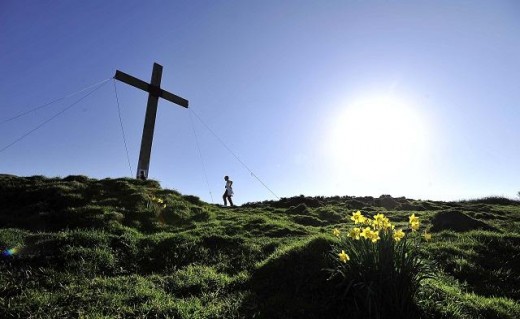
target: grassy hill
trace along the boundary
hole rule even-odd
[[[390,197],[296,197],[226,208],[203,202],[196,197],[161,188],[157,182],[128,179],[92,179],[82,175],[63,178],[0,176],[0,318],[331,318],[370,317],[360,309],[355,313],[344,313],[349,301],[337,295],[337,286],[324,269],[331,267],[330,250],[336,240],[332,233],[334,228],[345,229],[350,223],[349,218],[354,211],[360,210],[368,216],[382,212],[399,226],[405,227],[412,212],[421,219],[420,232],[427,230],[432,233],[432,241],[421,241],[420,254],[435,269],[435,276],[424,281],[415,299],[416,315],[425,318],[520,318],[520,202],[498,197],[456,202],[425,201]]]

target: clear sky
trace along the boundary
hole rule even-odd
[[[117,81],[116,85],[132,172],[129,168],[119,120],[114,84],[111,79],[87,97],[92,88],[80,91],[112,77],[117,69],[149,82],[154,61],[163,66],[162,88],[190,100],[190,111],[163,100],[159,102],[149,175],[163,186],[210,201],[220,202],[227,174],[234,182],[235,200],[238,204],[276,198],[250,173],[249,169],[279,197],[306,195],[404,196],[417,199],[457,200],[496,195],[514,198],[520,189],[520,1],[268,1],[28,1],[6,0],[0,1],[0,150],[0,173],[49,176],[86,175],[96,178],[135,176],[148,93]],[[59,101],[12,120],[15,116],[58,99]],[[11,145],[15,141],[36,128],[34,132]]]

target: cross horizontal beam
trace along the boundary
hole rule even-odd
[[[118,80],[150,93],[153,96],[160,97],[183,107],[188,108],[188,100],[185,99],[174,94],[164,90],[157,86],[154,86],[150,84],[132,76],[123,72],[116,70],[116,75],[115,73],[114,78]]]

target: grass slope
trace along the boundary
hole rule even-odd
[[[84,176],[71,176],[64,178],[0,176],[0,283],[0,318],[336,318],[349,316],[339,312],[338,300],[329,293],[335,289],[323,269],[330,266],[326,256],[334,239],[331,234],[333,228],[350,224],[346,216],[359,209],[368,214],[383,212],[395,223],[404,226],[411,211],[422,219],[422,228],[435,230],[432,241],[422,244],[422,254],[434,263],[437,275],[424,284],[416,301],[423,318],[520,318],[520,202],[496,197],[457,202],[424,201],[389,197],[296,197],[258,203],[250,203],[231,209],[202,202],[196,197],[161,188],[157,182],[128,179],[95,180]]]

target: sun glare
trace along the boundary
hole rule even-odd
[[[425,124],[416,110],[409,105],[398,100],[386,98],[378,98],[359,102],[348,105],[335,121],[329,142],[333,158],[340,171],[363,178],[398,177],[402,175],[411,173],[411,169],[419,164],[427,146],[425,139]]]

